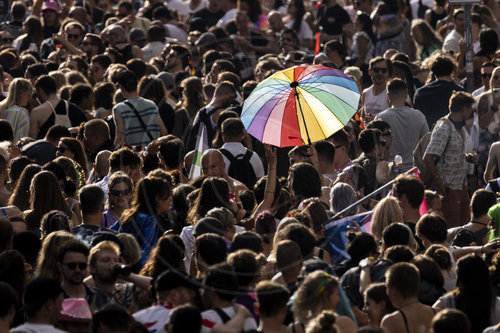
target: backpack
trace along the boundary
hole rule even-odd
[[[240,154],[234,157],[228,150],[222,148],[219,150],[230,162],[228,173],[229,176],[236,179],[246,185],[250,190],[254,186],[257,181],[257,178],[253,167],[250,162],[253,152],[249,150],[244,154]]]
[[[426,168],[423,160],[427,147],[430,142],[432,131],[430,131],[423,136],[419,141],[412,154],[413,156],[413,164],[419,169],[422,182],[426,188],[430,188],[432,185],[433,178]],[[449,126],[448,141],[446,145],[445,150],[446,150],[448,144],[451,138],[452,132],[452,125],[450,122]],[[446,121],[444,116],[438,121]],[[438,163],[438,159],[435,163],[436,164]]]
[[[476,245],[475,237],[474,236],[472,232],[466,228],[461,228],[456,234],[454,238],[451,243],[452,246],[461,247]]]

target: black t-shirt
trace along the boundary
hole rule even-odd
[[[193,13],[192,18],[200,18],[204,20],[205,21],[205,25],[207,29],[213,26],[224,16],[224,11],[220,10],[216,13],[214,13],[210,12],[207,8],[203,8]]]
[[[87,120],[83,112],[75,105],[69,102],[68,103],[68,114],[72,127],[78,127],[82,123],[87,121]],[[38,136],[38,140],[44,138],[49,128],[55,124],[55,116],[53,112],[51,114],[45,122],[40,128]],[[66,106],[64,100],[61,99],[60,101],[54,109],[56,113],[61,115],[66,114]]]
[[[324,32],[329,35],[337,35],[342,34],[342,29],[344,25],[351,22],[350,16],[340,5],[336,4],[335,6],[331,7],[321,6],[318,10],[318,18],[319,26],[322,26]]]

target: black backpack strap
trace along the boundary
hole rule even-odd
[[[247,149],[247,151],[244,156],[243,160],[246,161],[248,161],[250,164],[250,160],[253,155],[253,152]]]
[[[217,313],[223,322],[224,324],[228,322],[231,318],[220,308],[214,308],[213,310]]]
[[[133,105],[133,104],[128,101],[124,101],[124,105],[125,104],[133,111],[141,126],[148,136],[151,141],[155,140],[154,139],[147,127],[136,108]]]
[[[498,184],[498,180],[497,178],[492,180],[491,179],[488,183],[490,186],[492,191],[496,193],[499,192],[500,192],[500,185]]]
[[[223,148],[220,148],[219,151],[231,162],[229,163],[233,163],[236,160],[235,156],[234,156],[227,150]]]

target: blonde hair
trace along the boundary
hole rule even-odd
[[[20,105],[22,92],[33,89],[31,82],[23,78],[16,78],[10,83],[8,91],[8,95],[4,101],[0,102],[0,112],[4,111],[8,108],[13,105]]]
[[[66,231],[56,231],[51,233],[44,239],[43,244],[38,256],[37,261],[37,268],[35,274],[35,278],[48,278],[53,279],[57,281],[62,282],[62,275],[59,270],[57,266],[58,258],[58,254],[59,250],[62,246],[66,242],[74,239],[74,236],[70,233]]]
[[[375,207],[373,211],[371,233],[375,236],[376,240],[381,240],[383,231],[389,224],[396,222],[403,222],[403,213],[396,198],[389,196],[380,201]]]
[[[115,242],[111,241],[102,241],[93,247],[90,252],[89,257],[89,262],[90,266],[96,267],[95,266],[97,260],[97,256],[100,252],[104,251],[108,251],[113,252],[120,256],[120,249],[118,245]]]
[[[325,302],[338,287],[339,283],[338,279],[334,276],[320,270],[321,271],[316,271],[308,275],[297,291],[294,303],[292,309],[296,319],[302,323],[306,324],[310,319],[310,318],[315,316],[323,309]]]
[[[123,245],[123,250],[121,256],[125,264],[132,266],[140,260],[141,256],[141,249],[136,239],[133,235],[126,233],[120,233],[116,235]]]

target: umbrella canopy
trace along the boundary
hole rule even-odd
[[[344,126],[357,111],[360,95],[357,84],[341,71],[323,66],[316,65],[296,66],[276,73],[259,84],[244,102],[241,119],[248,133],[260,141],[269,144],[280,147],[304,145],[327,138]]]

